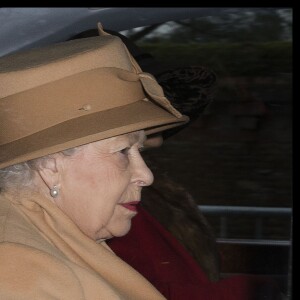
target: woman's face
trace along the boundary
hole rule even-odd
[[[60,184],[60,196],[54,200],[59,207],[73,220],[86,235],[95,240],[110,238],[116,236],[123,236],[128,232],[131,226],[131,220],[137,213],[137,205],[141,199],[141,191],[143,186],[151,185],[153,181],[153,176],[140,154],[140,149],[142,148],[145,137],[144,131],[139,131],[96,142],[83,146],[80,150],[71,157],[63,158],[62,169],[59,182]]]

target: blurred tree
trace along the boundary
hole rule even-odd
[[[147,29],[140,29],[133,31],[128,31],[126,36],[134,38],[135,41],[144,42],[146,41],[154,43],[163,39],[174,43],[203,42],[265,42],[283,40],[291,40],[292,34],[292,8],[246,8],[234,13],[203,17],[178,21],[169,22],[160,25],[158,24]]]

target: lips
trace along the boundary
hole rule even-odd
[[[139,201],[131,201],[133,202],[121,203],[120,204],[120,205],[129,210],[135,212],[137,212],[137,206],[139,203]]]

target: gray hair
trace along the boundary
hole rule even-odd
[[[32,185],[36,170],[43,168],[46,164],[46,162],[53,158],[51,154],[42,157],[24,162],[10,166],[6,167],[7,168],[0,169],[0,192],[11,190],[19,190],[23,188],[30,188]],[[76,147],[57,152],[65,156],[72,156],[77,152],[80,147]]]

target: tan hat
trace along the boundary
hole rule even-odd
[[[0,59],[0,169],[5,167],[83,144],[138,130],[145,129],[146,134],[154,133],[186,123],[189,119],[177,111],[164,96],[162,89],[152,75],[143,72],[130,54],[120,38],[102,32],[102,36],[69,41],[38,49],[6,56]]]

